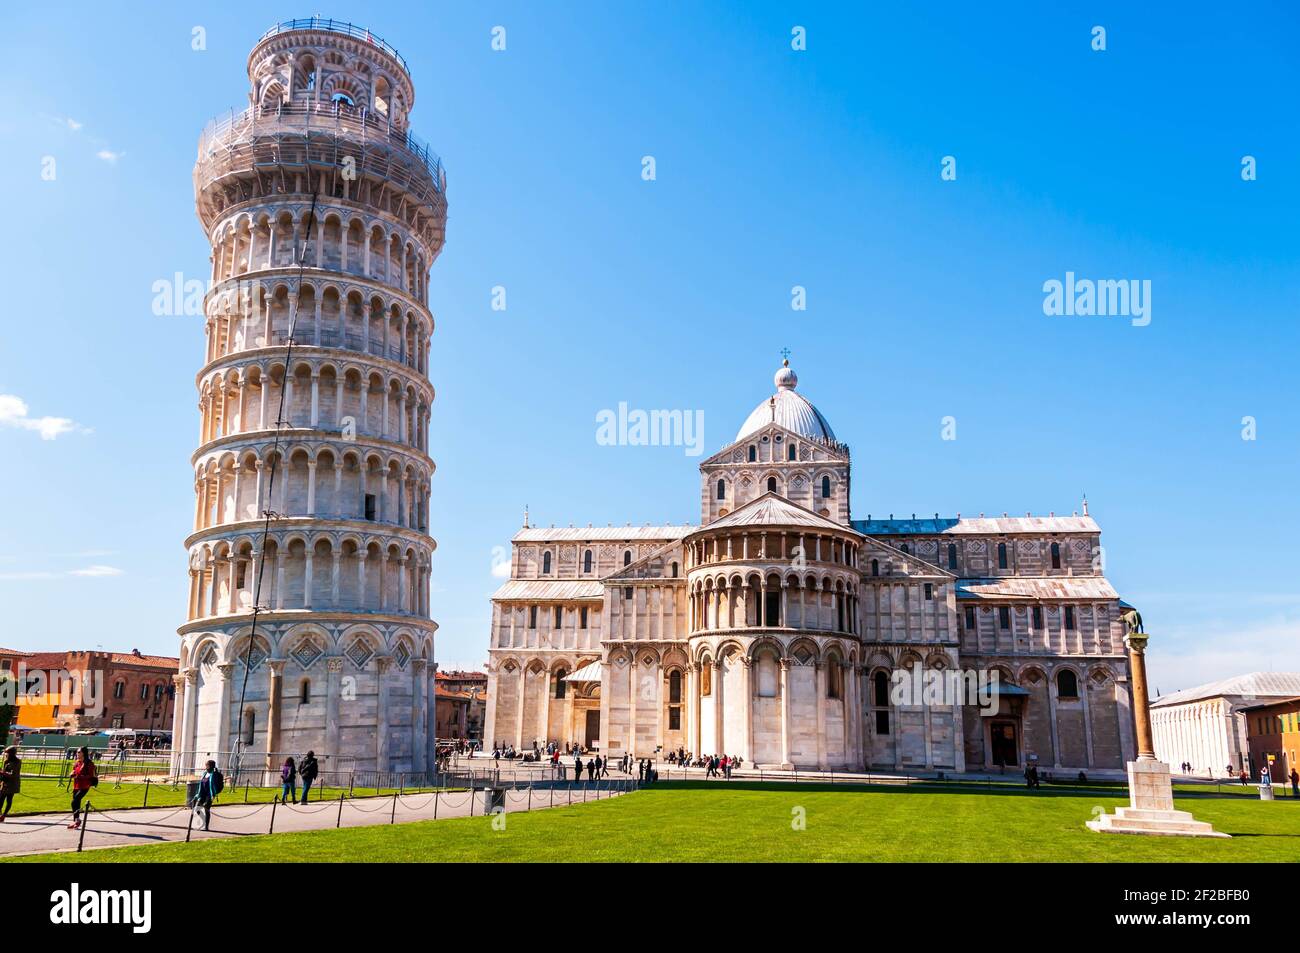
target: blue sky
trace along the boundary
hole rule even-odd
[[[1300,143],[1294,106],[1296,13],[1282,4],[1181,8],[1177,17],[1114,3],[1028,4],[989,9],[890,4],[846,11],[830,4],[395,4],[318,12],[363,23],[404,53],[418,89],[412,124],[448,165],[448,244],[432,271],[433,531],[438,540],[432,601],[443,668],[484,660],[494,551],[518,528],[527,503],[537,524],[697,521],[699,463],[677,447],[599,447],[595,414],[619,406],[703,410],[706,454],[722,447],[770,388],[784,346],[807,394],[854,451],[853,515],[1072,512],[1087,491],[1115,585],[1148,619],[1154,682],[1164,691],[1252,669],[1300,669],[1300,598],[1293,566],[1300,437],[1296,416]],[[10,186],[0,247],[10,290],[0,350],[0,500],[1,645],[174,651],[187,593],[183,547],[194,509],[189,461],[199,430],[194,379],[204,351],[199,319],[152,315],[152,284],[177,272],[206,279],[208,249],[194,214],[191,175],[198,132],[211,116],[246,103],[245,56],[271,20],[318,11],[237,4],[19,7],[9,13],[0,72],[10,105],[0,117],[0,168]],[[1044,316],[1043,282],[1076,276],[1151,281],[1151,324],[1137,328],[1125,317]],[[807,311],[790,309],[792,286],[807,288]],[[956,417],[958,440],[941,440],[941,418]],[[491,310],[491,288],[507,288],[507,310]],[[793,26],[807,28],[807,50],[791,50]],[[1090,49],[1094,25],[1107,28],[1105,52]],[[1242,181],[1245,155],[1257,157],[1258,180]],[[956,158],[957,180],[940,179],[942,157]],[[207,50],[191,50],[192,27],[205,28]],[[644,155],[656,158],[656,181],[641,179]],[[506,51],[489,46],[496,25],[506,27]],[[1242,440],[1244,416],[1257,420],[1257,440]],[[43,157],[56,158],[56,179],[41,179]]]

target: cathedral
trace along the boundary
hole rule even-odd
[[[1048,771],[1118,773],[1135,755],[1131,693],[1121,614],[1128,608],[1102,573],[1100,527],[1087,513],[1061,516],[852,519],[850,508],[851,458],[824,416],[802,393],[788,361],[775,374],[775,392],[748,415],[731,443],[700,463],[700,525],[544,528],[525,525],[512,539],[511,576],[492,597],[486,744],[529,748],[555,742],[617,756],[662,757],[669,751],[740,756],[748,764],[779,769],[988,771],[1035,765]],[[992,687],[981,704],[964,694],[900,691],[926,675],[937,685],[977,682]]]

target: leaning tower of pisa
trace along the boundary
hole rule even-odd
[[[354,24],[316,18],[279,23],[260,38],[248,55],[249,106],[219,116],[202,132],[194,174],[197,214],[211,242],[212,285],[205,298],[205,352],[197,378],[201,429],[193,462],[196,499],[194,527],[187,539],[190,599],[181,637],[174,738],[177,771],[188,772],[208,759],[264,769],[313,749],[326,772],[423,772],[434,762],[434,624],[429,615],[429,489],[434,466],[426,440],[434,391],[427,376],[433,317],[427,305],[427,272],[443,246],[446,219],[445,178],[440,161],[408,127],[416,91],[406,62],[390,44]]]

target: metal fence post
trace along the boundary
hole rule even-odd
[[[340,793],[338,815],[336,822],[336,828],[341,828],[341,818],[343,807],[344,795],[342,791]]]
[[[527,810],[531,812],[531,805],[533,789],[533,785],[530,781],[528,789],[528,795]]]
[[[189,819],[185,841],[188,843],[191,839],[192,828],[194,815],[194,805],[189,803]]]
[[[435,789],[434,798],[434,810],[433,819],[437,820],[438,812],[438,808],[440,792]]]
[[[268,834],[273,833],[274,821],[276,809],[279,802],[279,797],[277,794],[272,801],[272,811],[270,817],[270,823],[269,825]]]
[[[79,835],[77,852],[81,852],[85,834],[88,826],[89,814],[91,809],[91,805],[88,800],[83,809],[83,818]]]
[[[147,777],[145,781],[144,795],[142,807],[147,807],[147,805],[149,790],[150,781]]]

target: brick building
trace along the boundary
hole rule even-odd
[[[15,673],[25,673],[27,696],[21,699],[16,723],[28,728],[61,727],[71,729],[100,728],[167,729],[171,726],[173,695],[172,680],[178,669],[178,658],[148,655],[133,650],[127,653],[87,651],[24,653],[0,651],[0,672],[6,662]],[[60,681],[69,678],[79,679],[83,687],[80,695],[69,693],[66,703],[59,689]]]
[[[1287,783],[1291,770],[1300,768],[1297,756],[1300,751],[1300,696],[1288,699],[1250,706],[1240,710],[1244,721],[1249,755],[1249,771],[1252,779],[1259,780],[1260,772],[1265,765],[1270,765],[1272,784]]]
[[[466,738],[470,740],[481,741],[486,712],[487,674],[483,672],[453,671],[436,673],[436,737],[440,739]]]

